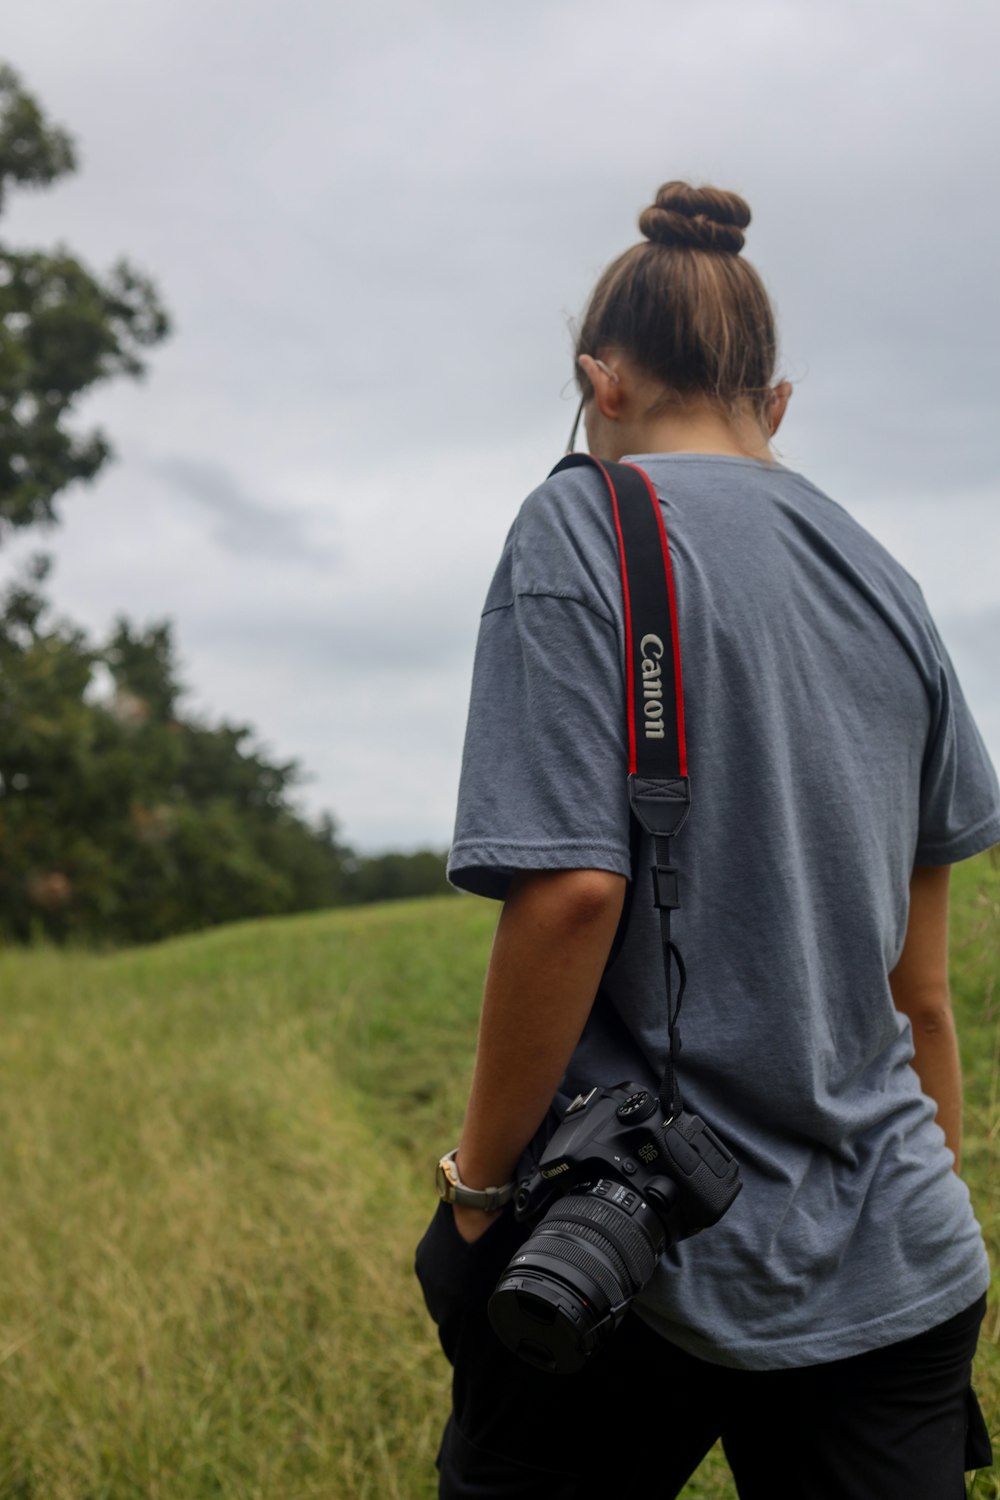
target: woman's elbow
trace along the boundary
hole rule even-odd
[[[954,1034],[954,1018],[949,996],[924,999],[913,1004],[907,1011],[913,1033],[916,1038],[932,1041]]]
[[[598,922],[617,921],[623,906],[627,882],[624,876],[612,872],[595,869],[573,869],[573,870],[521,872],[513,879],[508,901],[530,901],[553,916],[572,925],[586,927]]]

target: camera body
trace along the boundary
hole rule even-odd
[[[538,1368],[561,1373],[580,1369],[592,1353],[606,1341],[650,1277],[664,1248],[718,1222],[741,1188],[738,1166],[730,1152],[700,1117],[683,1110],[667,1116],[654,1092],[633,1082],[607,1088],[599,1086],[573,1100],[531,1177],[520,1184],[514,1198],[516,1216],[523,1221],[543,1216],[499,1280],[489,1302],[489,1317],[495,1331],[507,1347]]]

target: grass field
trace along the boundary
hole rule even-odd
[[[428,1500],[434,1493],[432,1462],[446,1401],[446,1370],[411,1274],[413,1246],[433,1208],[430,1162],[460,1124],[482,976],[497,909],[474,900],[440,900],[235,925],[160,945],[103,956],[39,951],[1,953],[0,1158],[0,1500]],[[1000,868],[984,856],[955,872],[953,977],[968,1083],[966,1174],[1000,1268],[1000,1084]],[[1000,1427],[1000,1295],[994,1286],[977,1378],[992,1432]],[[689,1500],[733,1495],[725,1464],[713,1454],[686,1490]],[[1000,1497],[997,1472],[977,1477],[975,1496]]]

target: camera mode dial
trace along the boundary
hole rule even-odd
[[[633,1124],[640,1122],[648,1118],[657,1110],[657,1099],[645,1089],[633,1093],[619,1105],[616,1111],[617,1118],[624,1123]]]

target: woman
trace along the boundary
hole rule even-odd
[[[1000,841],[1000,794],[994,772],[917,584],[850,516],[770,451],[792,389],[776,379],[774,317],[759,277],[740,255],[750,210],[736,194],[672,182],[639,219],[644,238],[601,275],[578,333],[576,366],[591,454],[640,464],[654,485],[669,539],[679,619],[693,810],[675,845],[684,891],[673,929],[689,969],[680,1075],[686,1102],[715,1128],[739,1160],[744,1190],[719,1224],[668,1249],[611,1342],[576,1376],[541,1375],[504,1349],[486,1322],[485,1299],[527,1229],[480,1191],[524,1176],[569,1098],[594,1084],[659,1080],[666,1051],[665,990],[647,876],[638,880],[625,934],[608,964],[629,879],[652,860],[643,846],[633,862],[626,788],[623,609],[611,510],[599,473],[579,467],[553,475],[525,501],[510,533],[482,616],[450,874],[455,885],[504,900],[486,984],[475,1070],[459,1150],[438,1176],[448,1197],[418,1250],[418,1273],[454,1370],[454,1410],[439,1457],[442,1496],[591,1496],[634,1487],[653,1497],[674,1496],[720,1434],[741,1495],[827,1500],[958,1500],[965,1461],[982,1461],[969,1373],[989,1275],[983,1241],[959,1175],[960,1081],[947,978],[948,866]]]

